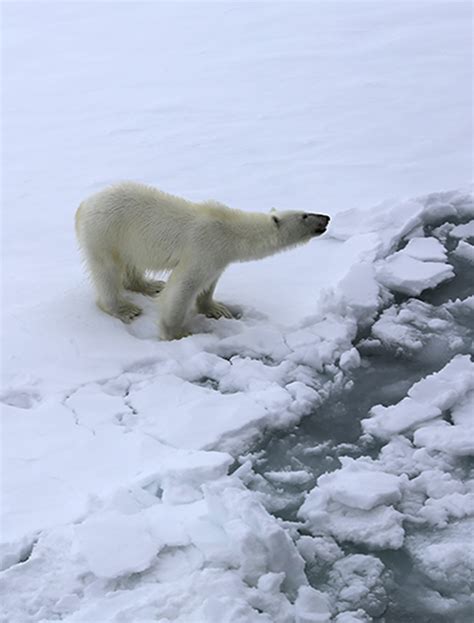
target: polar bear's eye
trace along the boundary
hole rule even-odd
[[[277,226],[281,225],[280,224],[280,219],[274,215],[273,214],[272,219]]]

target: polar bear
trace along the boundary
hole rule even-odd
[[[76,232],[98,294],[97,303],[102,310],[128,324],[141,313],[141,309],[123,297],[123,288],[152,296],[160,293],[160,333],[162,340],[178,339],[190,334],[186,331],[186,321],[193,306],[201,313],[213,318],[232,317],[231,311],[223,304],[214,300],[213,295],[218,279],[230,263],[257,260],[303,243],[324,233],[330,218],[325,215],[294,211],[262,213],[241,211],[213,201],[195,203],[142,184],[127,182],[110,187],[86,199],[76,211]],[[145,276],[146,271],[172,271],[167,283],[149,280]]]

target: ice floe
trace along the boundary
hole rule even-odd
[[[468,321],[473,308],[470,298],[431,303],[412,297],[443,284],[419,273],[402,295],[410,278],[400,261],[436,268],[452,279],[450,236],[428,235],[440,227],[429,206],[457,221],[470,210],[471,197],[454,193],[417,199],[415,217],[404,223],[408,209],[379,215],[376,222],[390,223],[391,231],[364,233],[371,221],[358,220],[360,233],[347,242],[360,251],[360,262],[350,267],[334,288],[323,293],[316,313],[292,327],[267,326],[259,320],[224,328],[221,337],[199,336],[175,345],[165,343],[157,354],[129,364],[118,374],[84,383],[61,395],[58,405],[39,399],[25,402],[18,391],[4,395],[6,432],[18,441],[6,454],[17,475],[7,493],[2,579],[10,595],[36,591],[37,601],[7,599],[4,609],[14,618],[38,621],[59,616],[66,621],[117,620],[132,615],[142,621],[163,618],[188,623],[190,613],[204,621],[295,623],[366,621],[382,616],[395,582],[378,552],[401,552],[410,557],[427,584],[419,596],[425,610],[430,596],[437,595],[432,612],[452,612],[456,602],[469,606],[465,578],[471,563],[460,558],[460,540],[473,513],[472,489],[458,462],[473,454],[472,431],[473,364],[468,355],[472,339]],[[331,471],[316,476],[302,464],[255,474],[251,456],[230,476],[240,452],[268,431],[286,431],[340,392],[349,391],[370,354],[378,351],[425,365],[437,360],[438,369],[407,386],[397,401],[371,405],[361,422],[362,436],[358,442],[335,445],[327,440],[304,455],[315,460],[328,452],[337,454]],[[47,492],[32,496],[31,465],[36,462],[49,482]],[[298,522],[281,522],[268,511],[296,505]],[[18,487],[23,487],[36,513],[18,502]],[[423,546],[421,527],[439,532]],[[183,593],[190,595],[185,604],[172,606]],[[398,281],[394,278],[393,262],[402,266]],[[325,578],[310,588],[308,577]],[[60,579],[66,573],[69,579],[63,591]]]

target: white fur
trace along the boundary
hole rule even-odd
[[[147,294],[155,294],[164,288],[161,297],[161,338],[174,339],[186,335],[185,323],[190,310],[195,303],[198,311],[212,317],[233,317],[226,306],[212,299],[216,282],[229,263],[259,259],[304,242],[321,233],[315,229],[327,217],[299,212],[263,214],[232,209],[213,201],[195,203],[162,192],[154,188],[134,183],[122,183],[98,193],[83,202],[76,213],[76,231],[98,293],[98,304],[101,309],[129,323],[142,310],[122,297],[123,287]],[[168,283],[147,281],[143,275],[148,271],[172,271]]]

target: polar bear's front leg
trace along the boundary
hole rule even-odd
[[[175,267],[161,295],[160,308],[161,308],[160,319],[160,330],[161,338],[167,340],[179,339],[191,334],[185,328],[185,323],[195,300],[197,293],[201,291],[206,281],[203,271],[196,267],[182,266]]]
[[[217,278],[211,285],[211,286],[199,294],[196,301],[196,307],[198,312],[207,316],[207,317],[216,319],[223,317],[230,319],[234,317],[232,313],[224,304],[214,300],[213,297],[214,292],[217,282]]]

